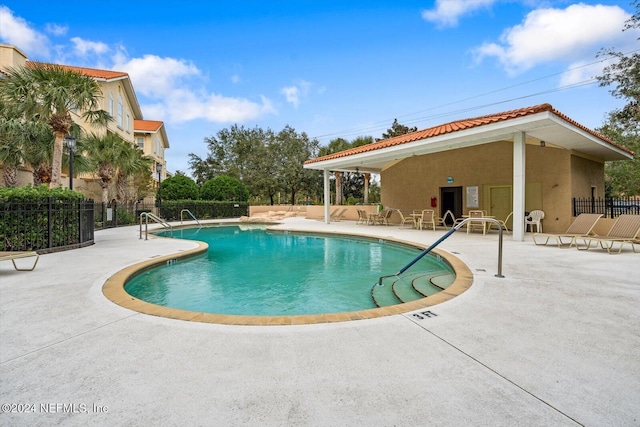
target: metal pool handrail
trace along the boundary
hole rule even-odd
[[[140,235],[139,239],[142,239],[142,232],[143,216],[145,220],[145,230],[144,232],[145,236],[145,240],[148,240],[148,222],[149,218],[158,223],[165,229],[169,229],[171,233],[171,237],[173,237],[173,227],[166,221],[161,218],[150,212],[144,212],[140,214]]]
[[[466,224],[471,221],[478,222],[476,221],[489,222],[497,225],[499,229],[498,258],[498,272],[495,277],[503,278],[502,271],[502,260],[503,232],[502,225],[498,220],[491,218],[481,218],[467,218],[462,221],[453,227],[439,239],[421,253],[413,260],[395,274],[383,276],[379,278],[377,285],[382,287],[382,280],[386,278],[398,276],[403,273],[427,254],[456,231]]]
[[[183,213],[185,212],[189,214],[196,222],[199,226],[199,228],[202,228],[202,225],[189,209],[182,209],[180,214],[180,218],[181,224],[183,221]]]

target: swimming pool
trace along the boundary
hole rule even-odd
[[[384,296],[375,284],[381,276],[392,274],[412,260],[419,252],[417,248],[390,243],[384,240],[344,236],[268,231],[263,227],[224,226],[199,229],[178,229],[173,237],[203,241],[210,245],[206,254],[179,262],[168,262],[162,266],[138,273],[126,283],[126,292],[139,299],[156,305],[193,312],[243,316],[294,316],[362,311],[377,308],[381,300],[384,305],[400,304],[424,298],[429,278],[436,277],[440,289],[448,286],[456,279],[452,266],[440,257],[427,256],[414,265],[405,280],[395,280],[387,285],[390,297]],[[378,296],[378,305],[372,296],[372,289]],[[430,295],[441,290],[433,286]],[[402,299],[392,299],[397,292]]]

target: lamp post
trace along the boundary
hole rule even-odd
[[[70,156],[69,157],[69,189],[73,191],[73,172],[74,152],[76,145],[77,139],[70,134],[69,134],[64,137],[63,143],[68,147]]]
[[[158,174],[158,194],[157,198],[158,204],[158,216],[161,216],[160,207],[161,209],[161,197],[160,193],[161,187],[161,177],[162,169],[163,167],[161,163],[157,163],[156,166],[156,170]]]

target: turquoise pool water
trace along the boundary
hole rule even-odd
[[[270,316],[330,313],[361,310],[376,307],[371,296],[371,289],[381,276],[395,273],[419,254],[418,250],[382,241],[356,238],[292,233],[270,232],[260,228],[232,226],[222,226],[209,228],[176,230],[174,237],[203,241],[209,244],[208,252],[204,255],[149,270],[140,274],[127,283],[125,289],[131,295],[157,305],[199,312],[242,315],[266,315]],[[447,263],[433,256],[426,256],[411,268],[412,272],[424,271],[436,274],[451,274],[452,270]]]

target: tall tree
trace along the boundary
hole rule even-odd
[[[612,115],[617,123],[624,124],[629,127],[636,127],[640,126],[640,54],[636,51],[628,55],[611,49],[603,49],[597,56],[609,55],[617,58],[617,62],[604,68],[602,75],[597,77],[601,86],[607,86],[614,85],[615,87],[610,91],[613,96],[624,100],[627,103],[619,110],[614,111]],[[625,24],[622,31],[626,31],[632,29],[640,29],[640,0],[635,0],[631,3],[636,6],[636,12]]]
[[[50,172],[51,152],[53,136],[47,126],[37,121],[25,120],[17,109],[0,101],[0,163],[3,167],[5,186],[17,186],[17,171],[19,167],[31,165],[34,176],[34,184],[39,186],[43,181],[35,179],[41,167],[47,168]],[[45,159],[46,154],[50,156]]]
[[[227,175],[239,179],[246,185],[252,181],[256,163],[261,152],[260,149],[265,146],[265,142],[268,138],[267,132],[257,127],[250,129],[242,126],[234,125],[229,128],[222,129],[214,136],[205,138],[204,142],[208,145],[208,154],[205,160],[194,154],[190,154],[189,163],[197,182],[201,184],[219,175]]]
[[[396,118],[393,123],[391,127],[386,132],[382,134],[382,139],[387,139],[417,131],[417,127],[413,127],[411,128],[405,125],[400,124]]]
[[[331,140],[327,146],[323,147],[319,150],[319,156],[323,156],[335,153],[346,150],[352,148],[352,146],[350,142],[343,138],[337,138],[332,140]],[[343,196],[344,192],[343,185],[342,172],[338,171],[334,171],[335,195],[335,204],[340,206],[343,202]]]
[[[312,181],[312,176],[317,173],[303,168],[304,161],[316,156],[318,152],[318,141],[309,139],[306,133],[298,133],[291,127],[287,125],[284,129],[275,135],[274,144],[276,144],[273,151],[278,164],[276,168],[275,172],[284,189],[289,193],[291,205],[296,204],[296,194],[300,191],[307,189],[308,190]]]
[[[154,163],[150,157],[144,156],[142,151],[134,145],[125,143],[117,163],[116,184],[116,198],[119,203],[123,203],[129,201],[127,197],[127,191],[130,186],[130,182],[136,177],[143,179],[146,177],[150,182],[152,173],[151,168]]]
[[[117,134],[109,133],[102,137],[92,133],[83,139],[84,154],[87,158],[89,162],[91,170],[97,174],[102,191],[102,202],[106,204],[109,202],[109,186],[115,177],[118,168],[129,143],[125,141]]]
[[[596,130],[612,140],[635,152],[635,156],[634,160],[628,160],[609,162],[605,163],[605,176],[608,189],[614,197],[640,195],[640,128],[636,127],[629,127],[619,121],[619,116],[611,112],[605,125]]]
[[[613,49],[607,49],[600,52],[598,56],[607,55],[614,56],[618,61],[603,70],[602,76],[597,77],[601,86],[615,86],[610,92],[615,97],[624,100],[625,104],[621,109],[610,112],[607,121],[598,131],[636,153],[633,160],[609,162],[605,165],[606,178],[613,195],[640,195],[640,53],[636,52],[626,55]],[[636,13],[624,24],[623,31],[640,28],[640,0],[636,0],[632,2],[636,8]]]
[[[364,205],[369,204],[369,188],[370,184],[371,174],[367,172],[365,172],[362,177],[363,179],[364,189],[359,191],[362,195]],[[374,141],[373,137],[369,136],[360,136],[353,140],[351,144],[353,148],[373,143]],[[353,196],[359,198],[361,197],[354,194]],[[362,189],[359,186],[358,189]],[[346,195],[349,197],[349,194]]]
[[[0,100],[6,104],[10,104],[14,106],[25,120],[37,120],[46,123],[51,129],[55,136],[53,147],[51,179],[50,188],[60,187],[63,153],[63,137],[69,133],[73,123],[71,111],[81,112],[83,119],[90,123],[98,125],[106,125],[111,118],[107,112],[99,108],[102,94],[98,84],[94,79],[58,65],[52,64],[32,63],[28,66],[6,69],[6,77],[0,79]]]

